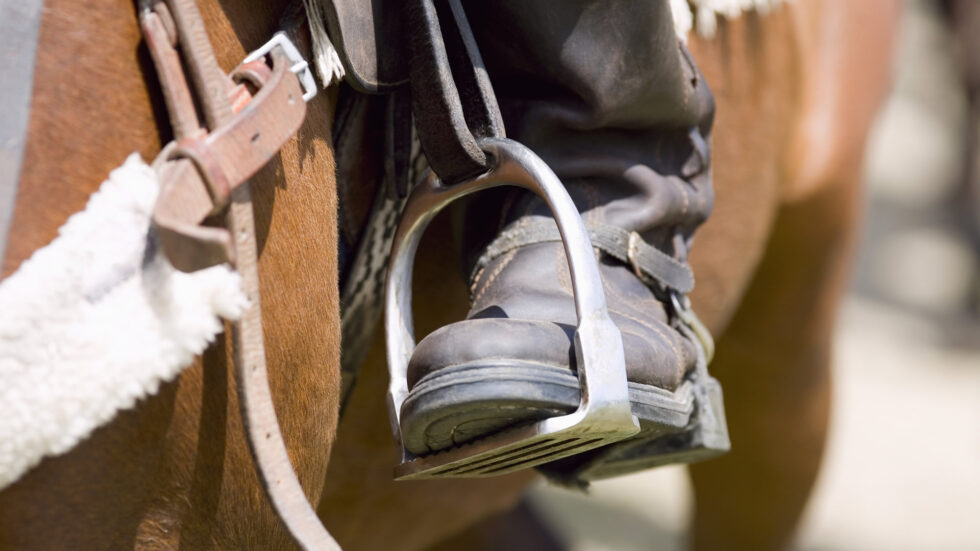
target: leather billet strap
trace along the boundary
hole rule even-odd
[[[300,127],[305,115],[305,104],[298,80],[290,72],[290,62],[280,48],[274,48],[270,53],[273,65],[271,69],[262,59],[243,64],[228,77],[217,67],[204,34],[204,43],[177,43],[178,38],[195,35],[193,19],[185,14],[186,8],[172,9],[165,2],[157,2],[141,12],[141,25],[156,66],[177,143],[168,146],[156,164],[161,178],[161,193],[152,217],[161,247],[174,266],[183,271],[192,271],[234,260],[234,248],[227,230],[201,226],[205,218],[222,210],[227,204],[232,191],[265,165]],[[182,69],[186,62],[191,68],[194,83],[207,82],[201,87],[209,92],[200,100],[210,133],[200,125],[194,98]],[[199,57],[212,59],[187,63],[186,58]],[[245,83],[258,90],[251,99]],[[192,1],[174,0],[175,8]],[[178,56],[177,46],[191,55]],[[182,21],[188,32],[179,32]],[[221,95],[221,102],[215,101],[214,94]]]
[[[241,276],[249,305],[240,319],[232,324],[236,381],[243,423],[253,460],[267,496],[296,543],[303,549],[340,550],[307,499],[291,465],[276,416],[267,377],[260,304],[257,249],[248,178],[265,165],[300,127],[305,115],[304,91],[293,71],[298,65],[288,58],[292,45],[280,42],[268,49],[271,68],[263,58],[250,61],[237,68],[230,78],[218,67],[201,16],[193,0],[140,0],[140,21],[161,82],[176,140],[164,148],[154,165],[162,185],[151,221],[162,249],[175,268],[190,272],[224,262],[232,262]],[[202,225],[206,218],[224,214],[225,228]]]
[[[443,182],[452,184],[471,179],[488,170],[490,166],[485,154],[476,143],[480,138],[504,138],[504,126],[497,102],[475,40],[459,0],[409,0],[404,3],[411,47],[410,78],[413,114],[419,139],[430,166]]]
[[[386,95],[383,188],[388,192],[375,198],[366,228],[356,240],[357,251],[350,270],[342,274],[342,404],[346,404],[381,311],[385,263],[404,202],[418,176],[431,166],[442,182],[456,184],[488,170],[488,158],[476,144],[479,139],[505,136],[504,125],[492,86],[471,29],[459,0],[312,0],[320,4],[330,36],[345,70],[345,82],[359,94]],[[339,172],[357,174],[362,159],[356,155],[345,155],[345,138],[357,125],[344,124],[343,95],[334,134]],[[367,98],[359,97],[349,105],[362,108]]]
[[[332,41],[345,68],[345,80],[357,91],[370,94],[397,94],[411,90],[411,109],[418,136],[430,166],[443,182],[458,183],[485,172],[490,167],[486,157],[477,145],[479,139],[504,136],[504,127],[497,102],[473,34],[459,0],[315,0],[321,3]]]
[[[154,222],[164,251],[179,270],[192,271],[235,259],[229,235],[202,236],[198,229],[205,218],[222,210],[227,204],[233,189],[240,185],[272,159],[283,145],[299,128],[305,115],[305,103],[297,80],[289,70],[290,63],[278,49],[271,52],[274,68],[270,70],[264,61],[254,61],[242,66],[233,73],[234,79],[248,82],[259,89],[258,93],[226,124],[208,134],[182,138],[167,150],[167,161],[191,160],[194,170],[175,162],[164,165],[163,187],[154,214]]]

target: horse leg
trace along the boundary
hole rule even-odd
[[[740,309],[719,344],[712,371],[725,388],[726,410],[733,446],[732,453],[719,459],[691,466],[697,506],[694,524],[694,540],[697,548],[776,549],[787,544],[818,470],[827,427],[830,383],[829,376],[830,348],[834,318],[847,277],[851,248],[856,232],[859,188],[852,177],[800,203],[785,206],[778,217],[772,242]],[[833,220],[832,225],[815,227],[818,220]]]
[[[691,467],[697,504],[692,533],[696,548],[777,549],[788,545],[817,473],[826,436],[830,399],[830,361],[834,322],[845,286],[858,224],[862,145],[888,82],[890,47],[897,8],[890,0],[864,3],[826,2],[808,20],[819,32],[801,35],[801,52],[806,68],[815,71],[803,80],[801,119],[797,131],[781,207],[765,255],[735,317],[720,341],[712,371],[723,383],[733,450],[727,457]],[[800,5],[802,14],[814,7],[813,3]]]
[[[970,242],[976,251],[980,251],[980,32],[980,3],[966,0],[946,0],[945,4],[948,11],[949,24],[958,48],[960,73],[966,88],[969,115],[967,147],[961,179],[951,198],[955,205],[952,210],[957,214],[957,223],[964,235]],[[976,315],[980,313],[980,278],[975,278],[971,307]]]

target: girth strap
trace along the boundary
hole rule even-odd
[[[648,284],[656,284],[683,294],[690,292],[694,286],[694,278],[690,267],[645,242],[638,233],[605,224],[587,224],[592,246],[630,266],[641,280]],[[541,218],[517,223],[501,233],[487,248],[478,260],[473,272],[477,273],[484,268],[494,259],[514,249],[539,243],[561,242],[561,237],[554,220]]]

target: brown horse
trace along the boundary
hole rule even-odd
[[[695,39],[689,47],[716,96],[717,114],[713,136],[715,211],[698,234],[691,260],[698,281],[692,298],[697,312],[720,340],[711,370],[723,384],[733,451],[724,457],[692,467],[697,506],[692,530],[696,547],[706,549],[778,549],[788,544],[818,470],[828,423],[830,341],[836,311],[848,274],[860,208],[860,172],[864,139],[889,83],[892,40],[899,10],[896,1],[800,0],[767,16],[752,15],[722,25],[713,40]],[[531,476],[520,474],[492,481],[395,483],[388,475],[395,459],[388,436],[370,428],[385,425],[383,352],[377,342],[340,428],[320,512],[341,544],[350,549],[415,549],[463,527],[488,510],[510,507]],[[445,304],[446,287],[429,284],[441,280],[438,266],[456,261],[434,243],[420,250],[417,304]],[[432,329],[463,316],[466,304],[458,304],[456,311],[418,311],[418,329]],[[479,548],[478,531],[453,542],[455,548]]]
[[[754,15],[721,26],[714,41],[696,40],[690,48],[714,90],[719,107],[714,136],[716,212],[700,232],[692,261],[698,278],[695,307],[720,340],[712,371],[724,384],[734,450],[728,457],[693,468],[697,498],[694,541],[703,548],[776,548],[787,543],[816,474],[827,425],[830,335],[853,244],[860,194],[858,179],[863,140],[888,81],[891,38],[897,9],[895,0],[800,0],[765,17]],[[394,483],[390,474],[397,457],[386,424],[382,343],[375,344],[338,433],[339,313],[336,266],[337,199],[329,131],[333,99],[325,93],[309,105],[305,125],[274,162],[253,179],[270,383],[289,453],[303,487],[333,535],[348,549],[420,549],[514,502],[535,475],[524,473],[489,480]],[[247,450],[232,382],[229,341],[212,347],[176,381],[117,418],[67,454],[44,461],[0,495],[0,548],[86,549],[103,548],[289,548],[289,539],[264,497]],[[134,149],[153,159],[169,132],[131,0],[45,1],[29,133],[12,231],[2,269],[5,275],[47,241],[70,214],[81,209],[100,181]],[[220,63],[228,69],[273,33],[287,2],[201,0],[200,5]],[[421,331],[461,318],[466,306],[463,281],[448,281],[440,265],[454,261],[452,252],[431,241],[420,253],[416,290],[419,309],[417,323]],[[457,302],[444,299],[450,285],[458,285]]]

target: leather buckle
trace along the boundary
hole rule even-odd
[[[232,190],[254,174],[276,154],[286,140],[296,132],[305,115],[305,104],[295,101],[300,91],[296,83],[286,76],[286,65],[291,62],[284,48],[268,51],[274,65],[271,71],[260,56],[239,66],[231,77],[237,81],[246,80],[259,89],[250,100],[228,123],[203,136],[188,137],[180,140],[171,154],[171,158],[185,157],[193,161],[207,184],[214,203],[213,214],[225,207]]]
[[[228,122],[206,135],[195,135],[180,140],[175,146],[166,148],[167,160],[161,167],[161,192],[154,210],[153,223],[160,235],[162,248],[175,267],[187,273],[233,259],[233,247],[225,229],[201,226],[204,219],[221,211],[227,204],[233,189],[243,183],[271,160],[290,137],[294,135],[304,120],[307,105],[299,99],[304,95],[298,80],[289,75],[293,67],[284,48],[275,43],[270,51],[240,66],[231,76],[237,81],[248,81],[258,89],[250,101]],[[174,164],[191,164],[193,170],[170,168]],[[264,55],[271,57],[271,70],[263,59]]]

